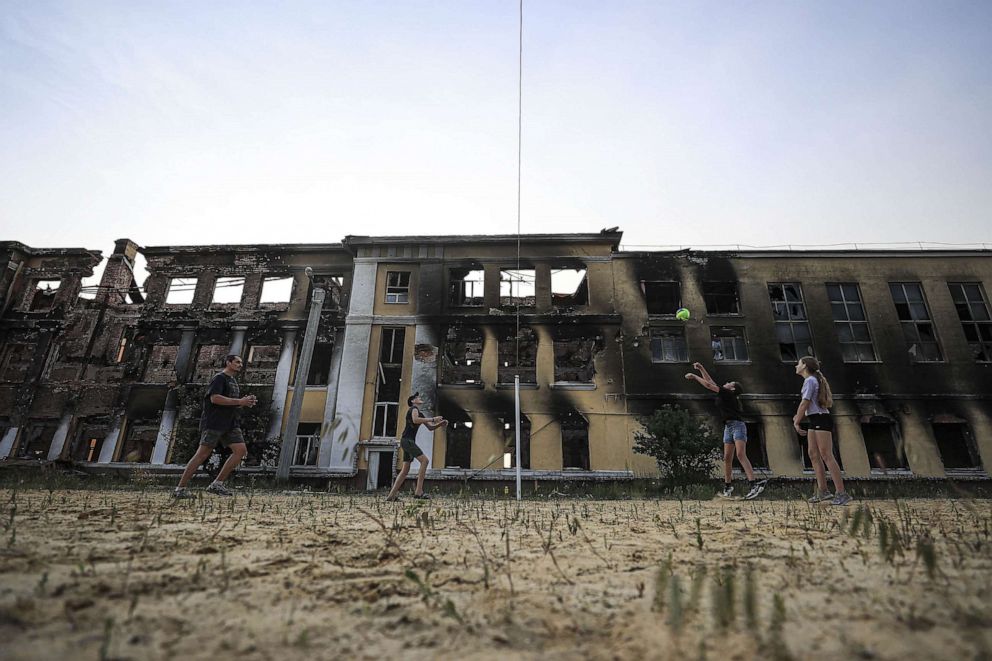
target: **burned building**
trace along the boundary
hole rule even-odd
[[[804,354],[817,355],[834,389],[837,454],[847,476],[983,476],[992,458],[992,323],[988,293],[992,264],[986,251],[622,251],[619,231],[592,234],[411,237],[350,236],[334,244],[141,247],[124,238],[105,261],[100,285],[85,289],[81,283],[104,260],[97,250],[31,248],[15,242],[0,243],[8,264],[0,279],[0,457],[62,459],[113,467],[179,467],[193,452],[204,387],[229,352],[242,354],[245,366],[239,382],[260,401],[242,420],[250,448],[245,471],[270,469],[283,442],[292,442],[293,472],[352,480],[367,488],[382,488],[395,476],[398,438],[410,393],[420,392],[427,410],[452,421],[446,429],[419,432],[418,442],[430,458],[429,479],[508,479],[514,471],[514,379],[521,381],[522,467],[529,479],[620,479],[658,474],[651,459],[632,452],[640,418],[666,402],[685,406],[718,429],[713,398],[683,378],[695,360],[704,363],[717,380],[744,383],[752,463],[772,475],[799,477],[810,465],[791,424],[800,385],[792,366]],[[308,374],[295,375],[314,286],[327,291]],[[284,429],[296,379],[306,379],[298,428]],[[140,253],[147,263],[147,278],[138,283],[134,261]],[[674,316],[681,306],[693,313],[685,323]]]

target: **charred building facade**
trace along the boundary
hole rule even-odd
[[[419,391],[428,410],[450,419],[448,428],[419,432],[418,442],[430,459],[429,479],[509,479],[514,470],[514,378],[521,379],[522,469],[530,479],[621,479],[658,474],[652,459],[632,452],[640,418],[663,404],[679,404],[720,428],[713,399],[683,378],[695,360],[704,363],[717,380],[744,384],[752,463],[772,475],[799,477],[809,472],[809,461],[791,425],[800,383],[792,368],[800,355],[816,354],[835,391],[835,445],[846,476],[984,476],[992,458],[992,319],[987,291],[992,281],[992,261],[986,251],[622,252],[619,231],[594,234],[413,237],[350,236],[335,244],[140,247],[128,239],[118,241],[95,288],[81,284],[103,260],[100,252],[82,249],[35,249],[16,242],[0,243],[6,263],[0,283],[0,458],[64,459],[108,467],[178,467],[194,452],[204,387],[229,352],[242,355],[246,367],[238,379],[260,402],[241,419],[249,445],[248,471],[272,468],[283,442],[292,443],[293,473],[349,479],[366,488],[387,487],[396,469],[407,396]],[[308,374],[295,374],[314,287],[326,291]],[[296,379],[305,379],[299,426],[285,429]],[[134,274],[139,253],[147,263],[147,279]],[[680,306],[693,311],[687,323],[674,318]]]

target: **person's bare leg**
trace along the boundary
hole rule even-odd
[[[427,456],[423,454],[418,457],[419,466],[415,491],[415,495],[423,495],[423,488],[428,462]]]
[[[212,447],[201,445],[190,459],[185,468],[178,485],[180,489],[186,487],[193,475],[205,461],[209,458],[213,451]]]
[[[842,493],[845,491],[841,473],[841,469],[834,455],[833,450],[832,433],[827,431],[810,432],[815,435],[816,444],[821,457],[830,473],[835,490],[835,493]]]
[[[219,482],[224,482],[226,479],[241,462],[247,453],[247,446],[243,443],[237,443],[230,446],[231,454],[221,469],[216,479]]]
[[[818,447],[815,441],[815,432],[809,431],[807,435],[808,444],[807,448],[809,457],[815,474],[818,493],[823,493],[827,491],[827,486],[824,465],[819,453]]]
[[[725,483],[728,484],[732,483],[732,469],[734,454],[734,445],[725,443],[724,446],[724,471]]]
[[[387,500],[393,500],[396,496],[406,478],[412,462],[403,462],[401,469],[396,478],[393,486],[387,497]]]
[[[753,468],[746,453],[746,441],[740,440],[735,440],[736,452],[736,456],[744,471],[749,482],[754,482],[754,477]]]

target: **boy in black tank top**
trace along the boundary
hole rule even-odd
[[[428,499],[427,495],[423,493],[423,486],[428,462],[428,458],[418,446],[415,441],[418,425],[423,424],[432,431],[448,424],[441,416],[426,418],[421,415],[419,408],[424,403],[417,392],[408,398],[408,410],[405,417],[406,422],[401,438],[400,445],[403,451],[403,461],[401,469],[386,500],[393,501],[398,499],[398,492],[407,477],[413,460],[417,459],[420,463],[414,497],[420,499]]]

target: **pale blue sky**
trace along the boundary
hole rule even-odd
[[[110,252],[114,238],[128,236],[142,245],[336,241],[347,234],[513,233],[516,222],[517,2],[49,2],[0,0],[0,237],[39,246],[83,246]],[[523,232],[584,232],[619,224],[628,244],[770,244],[896,241],[992,242],[992,2],[539,2],[525,2]]]

